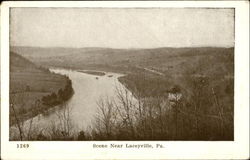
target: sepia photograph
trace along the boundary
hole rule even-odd
[[[22,8],[14,7],[9,9],[10,15],[9,20],[10,24],[9,65],[10,69],[9,90],[9,141],[16,141],[121,141],[234,141],[234,49],[235,13],[234,8],[45,8],[41,7],[35,8],[30,7]]]
[[[62,160],[117,159],[249,159],[249,2],[243,1],[181,1],[135,1],[90,1],[72,2],[68,1],[38,2],[19,1],[19,2],[1,2],[0,16],[1,20],[1,49],[1,100],[1,150],[0,159],[31,160],[58,159]]]

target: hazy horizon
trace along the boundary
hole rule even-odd
[[[10,27],[10,46],[30,47],[53,48],[103,48],[126,49],[175,48],[206,47],[220,47],[227,48],[234,47],[234,9],[190,9],[176,8],[172,9],[168,8],[139,9],[109,8],[11,8]]]
[[[21,47],[26,48],[24,47],[29,48],[59,48],[74,49],[88,49],[86,48],[92,49],[96,48],[97,49],[124,49],[124,50],[126,49],[130,50],[129,49],[133,50],[134,49],[134,50],[145,49],[153,49],[168,48],[177,48],[175,49],[182,48],[234,48],[234,46],[196,46],[184,47],[186,46],[180,47],[159,47],[145,48],[123,48],[107,47],[97,47],[99,46],[93,47],[71,47],[55,46],[9,46],[12,47]]]

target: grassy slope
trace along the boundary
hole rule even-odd
[[[47,108],[42,104],[36,106],[35,104],[37,100],[41,100],[42,97],[50,94],[54,92],[57,93],[57,91],[65,86],[67,82],[67,78],[63,76],[54,74],[45,69],[41,68],[37,66],[33,63],[19,55],[15,53],[11,52],[10,55],[10,97],[11,103],[15,104],[14,106],[19,119],[22,120],[31,117],[39,112],[43,108]],[[10,121],[12,125],[14,121],[13,110],[14,109],[10,108]],[[37,113],[31,113],[32,111]]]

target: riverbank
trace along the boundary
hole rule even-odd
[[[10,126],[12,126],[18,123],[21,123],[36,116],[40,114],[46,114],[46,112],[52,108],[60,105],[67,101],[73,96],[74,92],[71,81],[72,80],[68,79],[65,86],[61,88],[56,92],[48,93],[43,96],[41,95],[39,96],[37,92],[23,92],[20,94],[25,94],[26,96],[22,98],[28,99],[28,103],[22,104],[23,108],[18,108],[20,104],[17,103],[21,101],[19,101],[14,104],[14,106],[11,102],[10,105],[12,105],[10,113]],[[28,108],[23,105],[29,105],[30,103],[29,109],[25,109]],[[34,100],[32,104],[32,99]],[[15,113],[13,113],[14,111],[15,109]],[[34,96],[31,95],[34,94]],[[12,115],[15,114],[17,115]]]
[[[74,92],[73,91],[71,81],[68,77],[50,72],[49,70],[38,66],[28,60],[17,54],[11,52],[10,55],[10,102],[9,111],[10,126],[19,123],[19,124],[30,118],[34,117],[39,114],[46,112],[48,109],[60,104],[64,101],[70,99]]]
[[[126,75],[118,78],[119,82],[121,83],[129,90],[134,94],[140,94],[140,96],[145,97],[158,97],[167,96],[167,92],[174,84],[170,78],[158,75],[150,73],[151,72],[143,71],[145,72],[141,72],[131,73]]]

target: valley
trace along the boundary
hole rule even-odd
[[[82,88],[83,95],[101,90],[106,88],[111,93],[108,98],[118,95],[118,100],[121,100],[125,108],[124,112],[136,118],[136,124],[131,128],[133,119],[128,119],[126,131],[121,128],[117,131],[112,131],[112,127],[106,126],[107,133],[103,135],[102,130],[104,129],[90,131],[92,136],[97,135],[94,139],[103,140],[113,137],[122,140],[132,139],[169,140],[229,140],[233,139],[234,87],[234,48],[220,48],[210,47],[188,48],[166,48],[144,49],[122,49],[100,48],[48,48],[26,47],[11,47],[11,50],[21,55],[42,68],[59,68],[74,71],[80,71],[79,74],[91,74],[94,79],[90,82],[97,85],[87,89]],[[110,80],[115,73],[124,75],[113,77],[126,87],[137,100],[138,104],[129,105],[132,111],[127,112],[126,104],[130,102],[123,97],[129,93],[112,88],[119,82],[112,83]],[[42,75],[41,80],[46,81],[46,86],[53,82],[55,89],[50,86],[50,93],[58,91],[59,87],[59,83],[63,84],[63,79],[61,75],[52,74],[49,77]],[[114,102],[109,99],[101,103],[101,107],[107,108],[111,107]],[[183,95],[181,100],[170,102],[169,95],[174,96],[179,94]],[[84,108],[89,102],[93,107],[94,101],[99,101],[97,96],[93,101],[84,103]],[[103,110],[100,114],[104,114],[104,119],[111,112]],[[107,80],[108,85],[100,86],[96,84],[103,83]],[[138,111],[134,111],[134,105],[139,105]],[[81,86],[90,83],[81,81]],[[30,77],[26,73],[22,73],[23,77]],[[18,92],[18,89],[14,87],[13,92]],[[33,86],[44,86],[33,80],[38,84]],[[39,92],[47,89],[38,88]],[[109,120],[105,123],[110,123],[113,121]],[[54,77],[61,77],[60,80]],[[109,72],[106,76],[104,72]],[[119,113],[121,117],[124,113]],[[136,135],[133,130],[137,130]],[[91,139],[91,135],[86,139]],[[110,85],[113,87],[105,88]],[[11,73],[17,75],[20,73]],[[19,83],[21,79],[19,74]],[[78,80],[74,83],[79,83]]]

